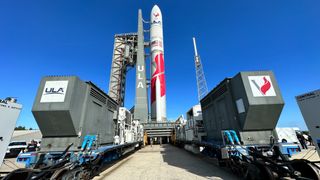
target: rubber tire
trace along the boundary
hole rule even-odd
[[[250,164],[248,167],[246,174],[244,178],[247,180],[274,180],[276,179],[273,174],[271,170],[266,166],[258,164]]]
[[[308,161],[301,159],[297,159],[292,161],[291,165],[295,170],[300,172],[301,173],[301,177],[305,178],[314,179],[320,179],[320,175],[316,172],[316,170],[313,166],[313,165],[308,163]]]

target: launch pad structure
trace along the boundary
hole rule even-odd
[[[144,41],[144,33],[145,32],[143,25],[148,22],[143,20],[141,8],[138,12],[138,28],[137,33],[132,33],[116,34],[114,38],[114,44],[111,68],[110,75],[109,86],[109,90],[108,94],[113,100],[117,102],[119,106],[118,108],[124,106],[127,71],[135,67],[136,68],[135,101],[134,107],[132,108],[133,118],[134,120],[138,120],[144,127],[144,134],[145,144],[148,138],[157,138],[161,139],[165,137],[170,138],[172,135],[174,128],[174,122],[158,122],[151,118],[149,111],[148,100],[148,86],[146,74],[146,59],[145,48],[150,48],[150,43]]]

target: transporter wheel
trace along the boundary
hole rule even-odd
[[[228,163],[226,162],[230,160],[227,160],[222,159],[221,151],[220,153],[218,150],[218,153],[216,149],[212,149],[213,154],[217,157],[218,161],[218,165],[221,167],[225,167],[228,166]]]
[[[242,166],[241,161],[238,160],[240,159],[233,158],[230,160],[230,164],[229,165],[233,173],[240,177],[243,177],[245,173],[244,174],[243,168],[243,164]]]
[[[3,178],[3,180],[27,180],[31,179],[34,173],[33,171],[29,169],[24,169],[24,168],[22,169],[18,169],[13,171]]]
[[[232,173],[238,175],[237,172],[237,166],[233,160],[234,159],[229,159],[227,160],[226,161],[226,165],[230,170],[231,168]]]
[[[90,178],[90,172],[87,172],[89,171],[83,169],[80,167],[67,172],[62,175],[61,180],[75,180],[73,179],[82,180],[89,180]]]
[[[226,167],[227,165],[226,161],[224,160],[219,160],[218,158],[218,165],[221,167]]]
[[[102,165],[94,165],[96,166],[92,167],[92,170],[90,176],[91,178],[97,175],[100,175],[98,174],[102,171],[101,170]]]
[[[244,178],[247,180],[276,180],[276,178],[273,173],[268,167],[261,164],[249,164],[247,171]]]
[[[252,164],[250,164],[247,169],[246,173],[244,177],[244,179],[249,180],[258,180],[259,178],[259,170],[260,172],[259,168]]]
[[[297,159],[292,161],[291,165],[293,168],[295,170],[301,173],[301,176],[298,178],[309,179],[320,179],[320,174],[318,173],[319,169],[318,169],[310,162],[306,160],[302,159]]]

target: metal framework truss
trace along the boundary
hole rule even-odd
[[[208,91],[207,85],[203,69],[201,61],[199,56],[195,58],[199,59],[195,61],[196,75],[197,82],[198,96],[198,100],[200,101],[203,97],[207,95]]]
[[[108,95],[114,100],[118,103],[118,105],[122,107],[124,104],[125,93],[126,75],[130,67],[134,67],[136,62],[136,57],[137,51],[136,53],[137,45],[137,39],[138,37],[136,33],[129,33],[127,34],[116,34],[115,36],[113,54],[111,69],[109,85],[109,91]]]

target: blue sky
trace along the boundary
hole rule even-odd
[[[149,20],[150,12],[153,5],[158,4],[163,14],[165,54],[167,89],[167,113],[169,118],[175,118],[186,111],[197,102],[196,80],[193,59],[192,36],[196,37],[209,89],[214,88],[224,77],[231,77],[240,71],[263,70],[272,70],[275,74],[286,104],[278,124],[280,126],[297,126],[305,130],[305,125],[294,97],[308,91],[319,89],[320,81],[320,13],[319,9],[320,1],[283,0],[257,1],[234,1],[222,0],[194,1],[178,0],[148,1],[144,0],[110,1],[59,0],[55,1],[8,1],[0,1],[0,55],[1,77],[0,99],[9,96],[17,97],[24,107],[17,124],[33,128],[37,126],[31,112],[33,102],[41,77],[48,75],[77,75],[83,80],[90,80],[106,91],[108,90],[108,84],[112,53],[114,34],[120,33],[135,32],[137,28],[137,12],[140,7],[143,12],[144,19]],[[126,105],[130,109],[134,102],[134,69],[128,73]]]

